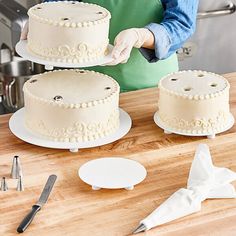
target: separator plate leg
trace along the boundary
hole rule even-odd
[[[134,186],[130,186],[125,188],[127,190],[133,190],[134,188]]]
[[[207,138],[210,139],[214,139],[216,135],[214,134],[210,134],[212,135],[208,135]]]
[[[45,65],[45,70],[53,70],[54,67],[51,65]]]
[[[77,148],[72,148],[71,147],[70,152],[74,152],[74,153],[79,151],[79,149]]]
[[[100,190],[101,188],[96,186],[92,186],[92,189],[95,190]]]
[[[164,133],[167,134],[171,134],[173,133],[167,130],[164,130]]]

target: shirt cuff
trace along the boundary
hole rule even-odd
[[[144,48],[139,48],[139,50],[143,57],[150,63],[154,63],[158,61],[159,60],[156,56],[155,54],[155,50]]]
[[[145,49],[147,48],[141,48],[140,51],[145,58],[150,62],[155,62],[162,59],[166,59],[168,57],[170,46],[171,48],[171,41],[170,39],[167,31],[163,25],[155,23],[151,23],[148,25],[144,27],[148,29],[153,33],[155,41],[155,50]]]

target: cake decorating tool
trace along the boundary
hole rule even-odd
[[[90,161],[86,163],[81,166],[78,172],[80,178],[86,183],[92,186],[92,190],[98,190],[102,188],[107,189],[117,189],[124,188],[127,190],[133,190],[135,185],[141,182],[145,179],[147,173],[145,167],[138,162],[129,159],[117,157],[107,157],[105,158],[101,158]]]
[[[6,178],[4,177],[2,177],[1,184],[1,191],[7,191],[8,189],[7,183],[6,182]]]
[[[16,190],[19,191],[24,191],[24,187],[22,179],[22,176],[19,176],[17,184],[17,186]]]
[[[212,162],[212,160],[208,146],[204,144],[200,144],[197,149],[191,166],[187,183],[187,188],[181,188],[173,194],[155,210],[143,220],[140,223],[138,227],[134,230],[134,234],[151,229],[152,228],[166,223],[185,216],[192,214],[201,210],[201,205],[204,200],[214,198],[236,198],[236,192],[234,186],[230,183],[236,180],[236,172],[231,171],[230,169],[219,167],[215,167]]]
[[[18,179],[21,174],[22,177],[22,169],[20,163],[19,156],[14,156],[13,159],[12,167],[11,172],[11,177],[14,179]]]
[[[18,233],[23,233],[27,228],[30,224],[38,211],[41,210],[41,209],[45,203],[46,203],[50,193],[57,178],[57,176],[55,175],[50,175],[49,177],[38,201],[35,205],[33,205],[31,210],[25,217],[18,227],[17,230]]]

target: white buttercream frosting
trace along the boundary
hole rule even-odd
[[[104,8],[94,4],[68,1],[60,1],[58,2],[45,2],[32,7],[28,12],[29,19],[28,49],[31,54],[35,54],[43,59],[47,60],[74,63],[90,61],[101,58],[106,55],[108,51],[107,48],[109,41],[108,37],[109,29],[109,21],[111,17],[109,11]]]
[[[24,92],[26,113],[25,116],[25,123],[28,129],[35,133],[43,135],[47,138],[62,141],[85,141],[97,139],[108,135],[117,130],[119,126],[119,86],[117,82],[110,77],[97,72],[75,69],[77,70],[60,70],[37,75],[34,76],[24,84]]]
[[[227,127],[230,118],[229,103],[229,90],[230,86],[227,80],[222,76],[208,72],[194,70],[196,71],[182,71],[170,74],[161,79],[159,86],[158,114],[163,124],[171,129],[186,133],[198,134],[205,133],[214,133],[219,132]]]
[[[45,23],[59,26],[72,27],[74,28],[79,27],[91,26],[94,24],[98,24],[107,21],[111,18],[110,12],[104,8],[95,4],[91,4],[75,1],[60,1],[58,2],[47,2],[36,5],[29,9],[28,14],[29,16]]]

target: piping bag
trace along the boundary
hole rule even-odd
[[[197,212],[201,210],[201,204],[204,200],[214,198],[236,198],[236,194],[234,186],[230,183],[236,179],[236,173],[226,168],[215,167],[212,162],[211,154],[207,145],[205,144],[200,144],[197,148],[190,170],[188,179],[187,184],[187,188],[182,188],[177,191],[172,195],[165,201],[155,210],[143,220],[140,222],[139,226],[135,229],[133,233],[137,233],[148,230],[159,225],[161,225],[174,220],[188,215]]]

